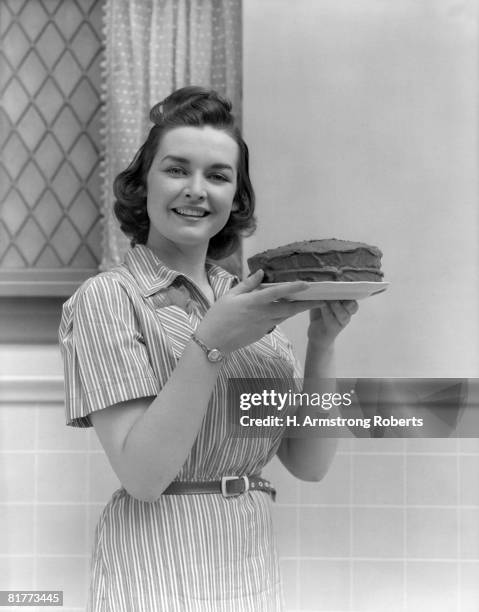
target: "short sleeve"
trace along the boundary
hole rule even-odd
[[[157,395],[159,391],[159,385],[152,368],[133,303],[124,286],[112,277],[100,274],[83,285],[64,305],[59,333],[60,345],[64,366],[67,425],[79,427],[91,427],[90,413],[126,400]]]

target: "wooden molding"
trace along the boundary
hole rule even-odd
[[[0,296],[15,297],[62,297],[66,298],[73,294],[76,289],[88,278],[92,277],[98,273],[98,269],[2,269],[0,272]]]
[[[29,404],[52,403],[64,403],[64,388],[63,377],[59,376],[0,376],[0,404],[11,404],[20,403]]]

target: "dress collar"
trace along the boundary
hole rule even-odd
[[[191,283],[192,281],[185,275],[166,266],[151,249],[144,245],[137,245],[128,251],[125,257],[124,264],[135,278],[141,290],[144,297],[148,297],[162,290],[167,288],[177,279],[187,280]],[[220,295],[224,293],[239,282],[239,278],[217,265],[207,260],[206,265],[207,273],[209,281],[216,295]]]

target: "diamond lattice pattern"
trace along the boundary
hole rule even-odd
[[[0,219],[0,268],[7,269],[96,268],[101,259],[99,158],[100,154],[100,65],[102,53],[101,24],[102,1],[93,0],[1,0],[0,5],[0,141],[2,153],[0,160],[0,194],[2,205]]]

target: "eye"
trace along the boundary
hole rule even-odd
[[[169,167],[165,170],[167,174],[168,174],[172,176],[182,176],[186,174],[186,170],[184,168],[177,166],[172,166],[174,167]]]
[[[220,173],[213,173],[209,175],[210,180],[212,180],[215,182],[230,182],[230,179],[226,176]]]

